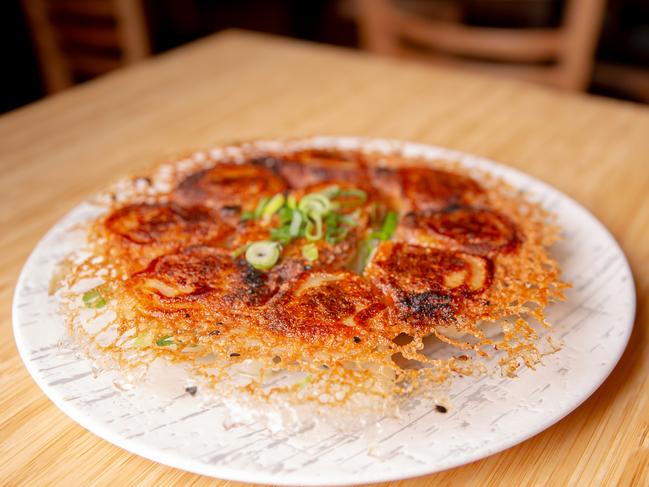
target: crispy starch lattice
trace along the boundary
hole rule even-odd
[[[547,326],[542,311],[552,301],[563,299],[559,266],[547,253],[559,233],[548,213],[496,177],[449,162],[408,158],[396,152],[388,154],[353,150],[315,149],[286,142],[267,147],[253,143],[213,151],[214,157],[197,157],[158,167],[148,176],[122,180],[96,199],[104,212],[87,226],[87,246],[71,257],[58,293],[72,333],[90,354],[124,370],[143,369],[159,356],[184,366],[223,396],[244,395],[266,399],[277,397],[292,403],[316,402],[331,405],[354,403],[371,409],[441,383],[454,374],[475,374],[496,354],[503,374],[513,376],[522,364],[534,368],[543,352],[536,326]],[[444,357],[426,352],[431,337],[451,347]],[[486,333],[495,323],[500,333]]]

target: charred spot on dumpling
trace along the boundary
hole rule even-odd
[[[452,205],[466,205],[480,200],[485,194],[484,189],[474,180],[467,176],[429,167],[416,167],[412,166],[399,169],[399,175],[402,193],[411,210],[415,211],[443,209]]]
[[[248,164],[221,163],[212,168],[200,171],[189,176],[179,183],[171,195],[172,200],[184,205],[201,204],[214,208],[220,209],[224,217],[228,214],[238,217],[238,212],[254,210],[259,199],[283,192],[286,188],[285,182],[268,168],[259,165]]]
[[[476,297],[491,285],[493,273],[493,264],[488,258],[460,252],[456,252],[402,243],[385,242],[380,245],[365,270],[365,275],[394,300],[401,319],[415,325],[434,326],[452,323],[455,316],[463,305],[463,301]]]
[[[126,253],[141,266],[148,264],[152,259],[162,254],[171,252],[185,245],[203,244],[220,245],[233,232],[233,228],[224,222],[211,209],[201,206],[182,207],[174,203],[166,204],[162,203],[148,204],[142,203],[125,206],[110,213],[103,223],[110,236],[116,237],[112,243],[115,250]]]
[[[492,255],[499,252],[504,253],[514,252],[521,244],[520,232],[514,222],[503,214],[491,209],[456,206],[452,206],[442,210],[433,210],[405,215],[397,237],[413,243],[424,245],[448,246],[452,248],[480,255]]]
[[[352,341],[370,328],[384,328],[388,326],[388,319],[386,314],[389,304],[384,295],[369,282],[359,276],[346,271],[326,272],[314,272],[304,273],[268,303],[264,316],[265,325],[275,333],[309,342],[348,340]]]
[[[363,157],[360,152],[350,152],[331,150],[310,149],[296,152],[266,156],[259,156],[251,160],[253,164],[270,169],[286,181],[293,188],[301,188],[326,181],[337,180],[346,181],[350,183],[362,183],[367,180],[367,171]]]
[[[245,299],[251,306],[260,306],[264,304],[286,283],[292,280],[302,273],[305,266],[303,261],[299,259],[282,258],[279,263],[269,270],[259,270],[254,268],[247,262],[243,256],[236,259],[236,264],[239,270],[240,281],[241,283],[238,287],[241,293],[240,297]]]
[[[400,311],[400,318],[415,324],[422,324],[445,325],[453,323],[458,309],[451,295],[437,292],[425,291],[425,292],[405,294],[401,296],[397,304]]]

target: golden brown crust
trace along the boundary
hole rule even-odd
[[[145,267],[152,260],[161,255],[175,251],[185,246],[200,244],[208,244],[214,246],[222,246],[234,229],[220,219],[214,211],[202,206],[193,206],[185,207],[172,203],[139,203],[124,206],[116,209],[109,214],[100,225],[100,231],[106,233],[110,243],[112,253],[121,261],[126,262],[128,269],[137,269]]]
[[[491,284],[493,277],[493,262],[488,258],[462,253],[402,243],[384,242],[378,248],[373,258],[366,268],[365,275],[394,301],[400,319],[417,328],[432,329],[438,326],[448,326],[457,322],[459,316],[473,303],[477,302],[479,297]]]
[[[286,181],[291,188],[302,188],[328,181],[343,181],[353,184],[361,184],[367,181],[367,170],[364,157],[360,152],[311,149],[289,153],[261,156],[254,158],[253,163],[271,170]]]
[[[485,196],[485,191],[479,183],[469,177],[444,170],[425,167],[405,167],[398,170],[399,181],[403,198],[412,211],[438,210],[457,205],[467,205],[482,201]]]
[[[488,255],[492,256],[498,253],[508,253],[515,252],[520,245],[522,237],[515,223],[507,216],[494,210],[480,207],[451,206],[441,210],[433,210],[417,213],[412,212],[404,216],[398,237],[396,238],[414,243],[424,243],[441,248],[450,248],[480,255]]]
[[[240,212],[254,210],[259,200],[263,197],[269,197],[286,189],[285,181],[263,166],[251,164],[220,163],[212,168],[199,171],[190,175],[180,182],[171,195],[172,200],[184,206],[200,204],[223,211],[222,217],[227,217],[233,212],[237,218]]]
[[[353,273],[344,271],[334,272],[305,272],[280,294],[269,303],[264,313],[264,325],[275,333],[291,339],[309,342],[329,342],[344,341],[360,343],[367,330],[371,328],[389,328],[390,323],[386,313],[390,303],[370,282]]]
[[[198,305],[209,305],[212,298],[227,299],[230,303],[241,302],[253,305],[264,299],[264,280],[246,276],[246,267],[237,264],[228,251],[204,246],[188,247],[177,253],[169,254],[156,258],[146,269],[136,273],[127,281],[127,285],[143,295],[143,308],[150,307],[162,309],[167,305],[174,307],[198,302]]]

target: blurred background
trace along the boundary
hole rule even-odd
[[[443,64],[466,70],[522,79],[564,90],[586,92],[649,104],[649,0],[1,0],[0,7],[0,46],[6,66],[0,79],[0,114],[114,70],[227,28],[240,28],[369,51],[379,55],[412,58],[425,63]]]

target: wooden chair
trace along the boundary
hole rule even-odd
[[[595,86],[611,90],[619,95],[621,94],[633,100],[649,104],[649,69],[644,67],[603,62],[595,64],[593,77]]]
[[[50,93],[60,91],[79,81],[97,76],[143,58],[150,54],[150,49],[144,13],[141,0],[22,0],[23,7],[33,39],[41,70],[45,90]]]
[[[441,20],[425,17],[404,9],[392,0],[356,0],[358,19],[364,47],[373,52],[394,56],[411,57],[438,61],[446,64],[522,78],[531,81],[572,90],[582,90],[586,88],[591,75],[594,53],[601,25],[606,0],[566,0],[560,26],[555,28],[513,29],[470,26],[461,23],[460,18]],[[413,45],[426,49],[425,54],[419,49],[413,49]]]

